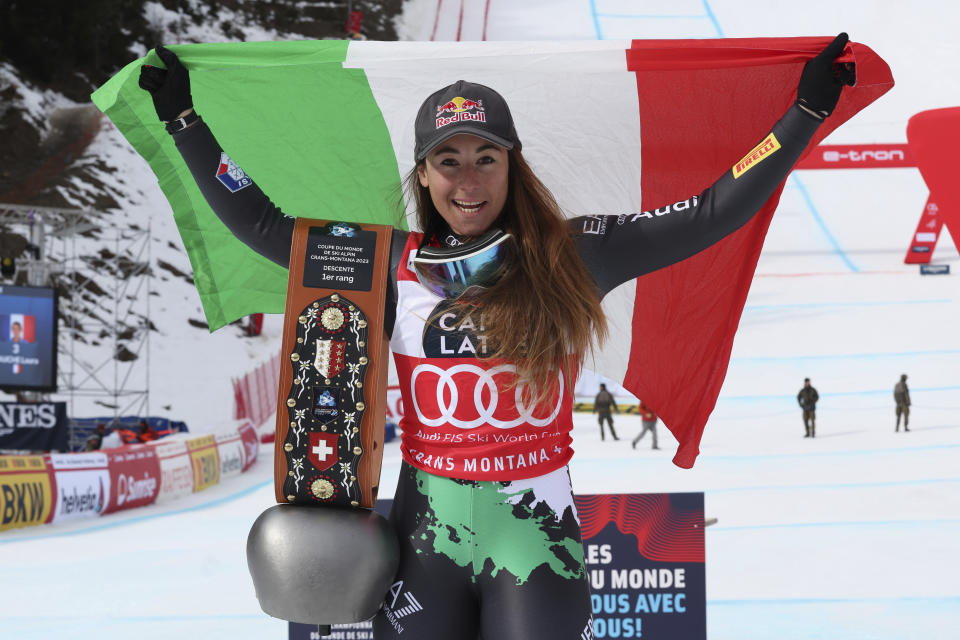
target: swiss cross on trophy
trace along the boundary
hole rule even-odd
[[[310,463],[318,470],[322,471],[331,468],[338,460],[337,450],[338,444],[338,433],[309,433],[309,443],[308,458]]]

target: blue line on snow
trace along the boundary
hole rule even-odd
[[[845,253],[836,239],[832,234],[826,224],[813,202],[812,198],[801,180],[800,180],[795,173],[790,176],[800,192],[817,224],[837,255],[852,272],[859,272],[860,270]]]
[[[110,623],[121,622],[162,622],[185,621],[251,620],[264,620],[265,616],[261,613],[253,614],[226,614],[192,615],[160,616],[155,615],[135,616],[119,616],[111,615],[109,619]],[[44,615],[43,622],[54,621],[58,624],[64,624],[72,621],[85,620],[92,620],[103,623],[103,615],[83,616],[52,616],[48,613]],[[37,616],[4,616],[4,621],[18,620],[37,623]]]
[[[209,502],[173,511],[167,511],[156,513],[94,525],[89,527],[33,536],[23,536],[15,538],[0,538],[0,544],[4,544],[23,541],[29,541],[60,537],[66,537],[95,532],[128,525],[163,517],[178,515],[221,505],[250,494],[268,485],[272,485],[274,481],[272,479],[257,484],[237,492]]]
[[[954,449],[960,445],[932,445],[924,447],[912,447],[908,449],[854,450],[804,453],[761,453],[750,455],[718,455],[710,454],[706,464],[714,465],[719,462],[734,463],[758,460],[769,462],[776,460],[808,460],[824,457],[840,457],[846,459],[874,455],[893,455],[901,457],[906,454],[918,451],[930,451]],[[717,493],[759,491],[810,490],[863,488],[960,483],[960,478],[934,478],[928,479],[875,482],[815,484],[807,485],[755,485],[709,489],[702,489],[706,493]],[[577,466],[581,463],[600,463],[606,467],[613,466],[636,466],[637,460],[633,458],[612,458],[579,456],[575,455],[571,464]]]
[[[695,15],[689,14],[685,15],[675,14],[677,15],[661,14],[620,14],[598,13],[597,17],[616,19],[703,19],[709,17],[705,15]]]
[[[596,40],[604,40],[600,25],[599,19],[599,15],[597,11],[596,0],[590,0],[590,7],[593,19],[596,35]]]
[[[720,25],[707,0],[702,0],[704,10],[704,14],[700,15],[665,14],[661,15],[653,14],[618,14],[598,13],[597,0],[590,0],[590,9],[594,25],[597,40],[605,40],[600,24],[600,18],[623,19],[709,19],[715,30],[718,38],[725,38],[723,30]]]
[[[790,491],[814,491],[861,489],[870,489],[921,485],[954,484],[960,482],[960,478],[934,478],[929,479],[894,481],[850,483],[832,483],[801,485],[778,485],[734,487],[715,489],[707,489],[703,492],[708,495],[723,493],[773,491],[779,492]],[[751,456],[767,458],[784,457],[790,456]],[[848,458],[851,453],[859,452],[833,452],[836,454],[846,453]],[[750,456],[729,456],[733,458],[746,458]]]
[[[738,599],[724,600],[708,599],[707,604],[713,606],[731,605],[735,606],[746,605],[779,605],[832,604],[867,603],[875,604],[880,603],[941,601],[953,603],[960,602],[960,596],[898,596],[900,597],[824,598],[783,598],[761,599]]]
[[[842,302],[808,303],[790,303],[776,304],[746,305],[743,311],[764,311],[780,309],[798,308],[799,309],[855,307],[896,306],[922,304],[945,304],[954,303],[952,298],[944,299],[916,300],[882,301]]]
[[[718,21],[709,4],[708,0],[703,0],[702,5],[703,3],[704,10],[707,15],[712,23],[716,31],[718,38],[724,38],[725,36],[723,30],[720,25]]]
[[[893,449],[873,449],[811,452],[781,453],[746,454],[738,455],[733,454],[725,455],[710,455],[710,461],[739,461],[760,458],[765,460],[786,459],[809,459],[815,457],[840,457],[847,458],[863,456],[892,454],[900,456],[921,451],[933,451],[945,449],[957,449],[960,444],[944,444],[940,445],[928,445],[909,447],[901,447]],[[960,477],[956,478],[943,478],[919,480],[914,481],[922,483],[960,482]],[[876,486],[876,483],[861,483],[865,486]],[[898,485],[907,481],[897,481]],[[776,487],[761,487],[767,489]]]
[[[720,396],[718,401],[747,401],[795,399],[795,395],[789,394],[769,394],[765,395],[760,395]],[[891,390],[863,390],[861,391],[831,392],[821,397],[821,400],[836,397],[887,395]],[[946,386],[944,387],[937,387],[919,388],[912,390],[914,393],[921,392],[935,392],[960,390],[960,386]]]
[[[878,521],[853,521],[794,523],[768,524],[764,525],[717,526],[707,530],[713,532],[726,532],[752,530],[834,527],[864,527],[887,526],[932,526],[955,525],[960,524],[960,519],[935,519],[933,520],[900,520]]]
[[[885,353],[839,354],[806,355],[794,356],[756,356],[731,358],[731,362],[753,362],[805,360],[858,359],[903,358],[913,358],[935,356],[960,355],[960,350],[937,350],[932,351],[895,352]],[[916,390],[941,390],[941,388],[933,388],[921,389]],[[946,387],[942,389],[951,389],[954,387]]]

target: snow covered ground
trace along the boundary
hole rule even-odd
[[[952,264],[953,275],[926,278],[901,263],[928,192],[914,169],[796,173],[789,180],[771,229],[742,321],[725,387],[705,434],[701,457],[692,471],[670,465],[674,442],[661,428],[661,451],[631,450],[627,441],[602,443],[592,416],[577,414],[572,475],[578,493],[705,491],[707,515],[720,520],[707,530],[707,635],[713,640],[838,638],[844,640],[947,639],[958,637],[960,553],[960,359],[958,255],[948,237],[942,237],[933,260]],[[151,507],[92,521],[0,533],[0,572],[5,586],[0,603],[3,638],[286,638],[286,625],[261,614],[245,565],[244,544],[251,522],[274,501],[269,456],[242,478],[165,507]],[[904,142],[907,118],[920,110],[960,105],[960,48],[952,31],[960,11],[944,2],[753,2],[688,0],[669,3],[615,0],[491,0],[486,37],[500,39],[831,35],[843,29],[881,54],[892,67],[898,86],[834,135],[827,142]],[[161,347],[176,358],[161,359],[151,377],[189,423],[211,421],[231,406],[228,377],[247,370],[273,350],[280,320],[268,318],[265,340],[238,348],[231,328],[209,338],[198,332],[162,336]],[[807,375],[821,393],[816,440],[805,439],[794,396]],[[892,387],[901,373],[908,373],[914,403],[910,433],[893,433]],[[423,20],[432,20],[436,0],[410,0],[405,32],[423,38]],[[135,179],[136,158],[124,158],[129,182],[140,184],[154,214],[167,209],[149,175]],[[396,442],[386,447],[383,492],[391,493],[400,461]],[[623,416],[616,422],[622,437],[637,434],[638,418]],[[437,38],[454,38],[457,21],[442,15]],[[476,39],[482,31],[472,22],[461,36]],[[485,2],[467,0],[468,15]]]

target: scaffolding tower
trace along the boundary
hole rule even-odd
[[[92,411],[94,404],[105,409],[99,416],[111,415],[115,423],[123,415],[149,416],[150,331],[153,326],[150,311],[151,285],[151,230],[134,227],[120,229],[99,222],[109,218],[105,213],[93,210],[6,204],[0,204],[0,251],[19,248],[22,252],[15,257],[18,269],[11,284],[55,287],[58,292],[58,366],[56,391],[19,394],[21,400],[36,401],[65,400],[68,404],[71,446],[76,444],[76,421],[78,411]]]

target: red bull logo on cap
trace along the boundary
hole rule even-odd
[[[436,128],[439,129],[447,125],[454,123],[468,121],[485,122],[486,118],[482,101],[478,101],[458,96],[445,103],[437,107],[436,122]]]

